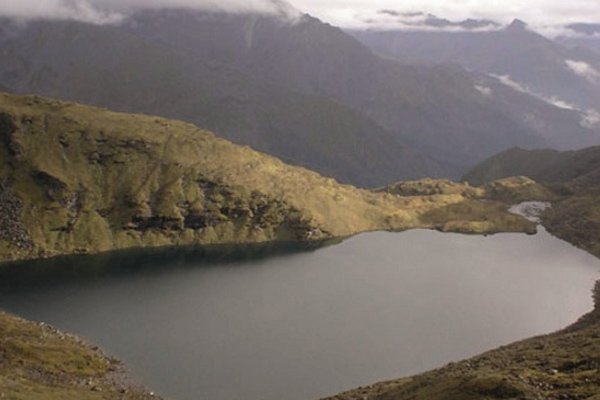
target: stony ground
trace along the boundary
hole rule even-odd
[[[74,336],[63,333],[47,325],[28,322],[11,315],[0,312],[0,399],[23,400],[156,400],[160,399],[144,389],[131,384],[120,362],[106,356],[97,348],[86,343]]]

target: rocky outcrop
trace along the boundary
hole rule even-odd
[[[9,245],[20,250],[29,251],[33,250],[34,244],[29,234],[21,222],[21,216],[23,205],[22,201],[16,196],[9,186],[7,182],[0,181],[0,240],[9,243]]]

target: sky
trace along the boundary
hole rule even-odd
[[[398,17],[393,18],[388,14],[382,14],[380,10],[391,10],[403,15],[407,13],[423,12],[456,21],[468,18],[496,20],[501,23],[508,23],[515,18],[525,20],[534,28],[551,31],[557,26],[575,22],[600,22],[600,0],[326,0],[292,0],[291,2],[299,11],[306,12],[334,25],[345,27],[386,27],[398,23]],[[113,23],[121,21],[128,11],[144,8],[183,7],[227,11],[243,11],[256,10],[262,12],[281,12],[283,0],[17,0],[0,0],[0,14],[23,20],[44,18],[59,19],[74,19],[96,23]]]
[[[377,11],[385,9],[403,12],[425,12],[453,20],[461,20],[469,18],[484,19],[491,19],[504,23],[508,23],[516,17],[536,26],[552,26],[575,22],[600,22],[600,0],[326,0],[296,0],[295,5],[328,22],[343,26],[363,25],[365,20],[377,16]]]

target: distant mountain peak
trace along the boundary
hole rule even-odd
[[[577,33],[591,36],[600,34],[600,23],[573,23],[575,24],[570,24],[566,26],[570,30]]]
[[[522,20],[518,19],[514,19],[511,23],[507,28],[507,30],[512,31],[523,31],[528,29],[528,27],[527,23]]]
[[[380,18],[373,18],[366,21],[374,25],[384,22],[393,23],[408,30],[429,30],[433,29],[446,30],[473,30],[494,29],[500,26],[497,22],[486,19],[478,19],[452,20],[440,17],[434,14],[417,11],[413,12],[406,12],[389,9],[382,9],[377,12],[377,16],[383,17],[384,21]]]

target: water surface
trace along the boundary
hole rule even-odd
[[[79,257],[12,266],[0,272],[0,307],[30,319],[45,321],[67,331],[83,335],[125,361],[147,386],[172,400],[300,400],[313,399],[372,382],[416,373],[473,355],[509,342],[562,328],[592,308],[591,289],[600,272],[599,260],[542,231],[536,236],[505,234],[486,237],[449,234],[420,230],[398,233],[370,233],[353,238],[338,245],[313,250],[294,245],[237,248],[234,252],[224,246],[215,252],[179,250],[122,253],[95,257]]]

